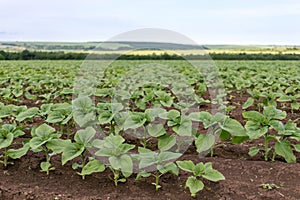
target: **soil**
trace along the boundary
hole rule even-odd
[[[160,180],[161,188],[157,193],[153,184],[154,179],[142,179],[136,182],[134,178],[129,178],[126,183],[122,183],[115,187],[113,183],[109,178],[112,174],[108,171],[87,176],[84,180],[71,169],[71,162],[61,167],[59,155],[52,158],[52,163],[56,167],[55,171],[51,171],[49,176],[39,171],[39,164],[43,159],[43,155],[30,153],[21,159],[16,161],[14,165],[10,166],[6,169],[0,169],[0,199],[47,199],[51,200],[58,199],[191,199],[188,189],[184,189],[184,183],[189,174],[181,172],[179,176],[167,175],[162,176]],[[205,189],[199,192],[196,199],[219,199],[217,200],[226,199],[289,199],[293,200],[300,199],[300,154],[297,155],[298,163],[287,163],[278,160],[274,162],[266,162],[260,157],[250,158],[247,154],[247,147],[244,143],[243,145],[223,145],[215,149],[215,156],[202,158],[195,154],[189,154],[185,155],[180,159],[189,159],[195,162],[212,162],[214,168],[224,174],[227,180],[216,183],[205,181]],[[263,184],[274,184],[279,187],[271,190],[261,188]]]
[[[6,169],[0,167],[0,199],[7,200],[14,199],[45,199],[53,200],[76,199],[80,200],[97,199],[104,199],[108,200],[117,199],[174,199],[183,200],[191,199],[189,190],[184,188],[185,181],[190,174],[180,171],[179,177],[167,174],[161,177],[160,182],[161,188],[156,192],[153,184],[154,180],[149,178],[136,181],[134,176],[128,178],[127,183],[120,183],[117,188],[109,178],[113,174],[108,170],[102,173],[98,173],[87,176],[84,181],[71,167],[72,163],[68,162],[65,166],[61,166],[61,159],[59,155],[52,157],[50,162],[57,168],[48,175],[40,171],[39,163],[45,159],[43,154],[29,152],[27,155],[18,160]],[[263,156],[259,154],[254,157],[249,157],[248,152],[249,147],[256,145],[260,140],[234,145],[224,143],[215,147],[214,152],[214,157],[201,157],[192,150],[188,151],[180,159],[189,159],[195,162],[212,162],[214,168],[220,171],[225,176],[226,180],[215,183],[204,180],[205,188],[197,194],[196,199],[223,200],[237,200],[244,199],[257,200],[261,199],[266,200],[275,200],[279,199],[300,200],[300,154],[296,152],[297,163],[286,163],[282,158],[278,157],[275,162],[268,162],[264,161]],[[233,94],[232,105],[237,106],[229,115],[244,124],[241,114],[241,102],[245,102],[248,96],[246,95]],[[288,114],[288,119],[294,120],[300,117],[299,111],[292,114],[287,110]],[[272,189],[264,189],[261,184],[275,184],[276,187]],[[34,125],[42,123],[43,119],[34,119]],[[296,121],[299,127],[299,120]],[[26,136],[30,133],[26,131]]]

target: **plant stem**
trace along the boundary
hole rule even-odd
[[[143,147],[146,148],[147,144],[147,133],[144,125],[143,128],[144,134],[143,143]]]
[[[82,169],[85,165],[85,149],[81,155],[82,163]],[[85,175],[82,175],[82,179],[84,180],[85,179]]]
[[[3,162],[4,168],[6,168],[8,164],[7,160],[8,162],[7,148],[5,148],[4,151],[4,158]]]
[[[71,126],[67,125],[67,139],[70,139],[70,127]]]
[[[264,138],[265,154],[264,157],[265,157],[265,161],[268,161],[268,154],[269,150],[268,145],[268,135],[265,135]]]
[[[118,186],[119,172],[118,170],[114,171],[116,170],[112,170],[114,174],[114,183],[116,187]]]
[[[177,152],[180,152],[181,148],[181,140],[180,136],[177,135]]]
[[[45,151],[46,157],[46,162],[50,163],[50,161],[49,152],[47,148],[43,151]],[[49,167],[46,172],[47,176],[49,175]]]
[[[155,181],[156,191],[158,191],[159,187],[160,189],[159,184],[159,173],[157,170],[155,177]]]
[[[210,157],[213,157],[214,153],[214,148],[212,146],[210,149]]]

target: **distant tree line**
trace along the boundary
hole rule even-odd
[[[205,60],[209,59],[218,60],[300,60],[300,54],[284,54],[280,53],[274,54],[264,53],[256,54],[238,53],[240,54],[217,53],[212,53],[208,55],[199,55],[191,54],[182,56],[180,55],[163,53],[165,54],[154,54],[156,53],[145,55],[121,54],[114,53],[108,54],[98,54],[78,53],[74,52],[52,51],[31,51],[26,50],[19,52],[12,52],[0,51],[0,60],[82,60],[87,59],[94,60],[111,60],[115,59],[124,60],[181,60],[185,59],[192,60]]]

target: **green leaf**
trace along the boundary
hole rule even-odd
[[[259,148],[255,146],[256,147],[250,147],[248,154],[252,157],[256,155],[260,150]]]
[[[83,148],[85,147],[76,143],[71,143],[67,145],[64,149],[62,155],[62,165],[63,165],[67,162],[81,155],[85,149]]]
[[[161,124],[153,125],[149,124],[147,128],[149,135],[151,135],[153,137],[159,137],[165,134],[166,134],[166,132],[164,126]]]
[[[267,133],[268,131],[268,127],[263,127],[263,128],[255,130],[247,130],[247,135],[248,135],[250,139],[257,139],[261,137]]]
[[[37,107],[32,107],[34,108],[30,108],[18,114],[18,116],[16,118],[17,121],[21,122],[25,120],[25,119],[32,118],[36,115],[38,114],[39,110]]]
[[[232,144],[240,144],[245,141],[249,139],[249,137],[247,136],[243,136],[245,137],[233,137],[231,141]]]
[[[133,172],[133,164],[132,160],[130,156],[126,154],[119,157],[114,156],[110,157],[109,158],[109,162],[114,169],[117,170],[121,170],[121,171],[125,178],[129,177]]]
[[[292,162],[296,162],[296,158],[294,154],[293,153],[290,142],[288,141],[282,140],[284,141],[280,141],[276,142],[276,143],[274,147],[276,154],[280,155],[280,156],[284,157],[284,158],[288,163]]]
[[[35,129],[35,135],[43,139],[45,139],[49,138],[50,135],[54,132],[55,132],[55,129],[52,127],[46,124],[43,124],[41,125]]]
[[[0,149],[8,147],[12,144],[14,136],[13,133],[8,133],[5,135],[0,133]]]
[[[148,109],[144,112],[150,117],[151,121],[154,121],[157,116],[158,118],[161,113],[166,113],[166,110],[161,108],[152,108]]]
[[[196,197],[196,193],[200,191],[204,188],[204,185],[202,181],[197,179],[196,177],[192,176],[190,176],[187,180],[185,186],[185,188],[189,188],[190,192],[192,197]]]
[[[198,154],[199,153],[209,150],[215,143],[215,136],[211,134],[200,134],[195,141],[195,145],[197,149]]]
[[[293,144],[295,151],[300,152],[300,144]]]
[[[91,173],[103,172],[105,169],[105,165],[98,160],[96,159],[89,161],[82,169],[81,173],[78,174],[82,176],[93,174]]]
[[[52,139],[52,140],[47,142],[46,146],[47,148],[52,150],[53,152],[58,154],[63,152],[63,151],[66,146],[71,144],[71,140],[56,139]]]
[[[11,158],[14,159],[18,159],[25,155],[26,155],[27,151],[28,153],[29,147],[29,143],[28,145],[24,145],[22,148],[16,149],[10,149],[7,151],[7,155]]]
[[[208,169],[210,170],[205,170],[205,174],[201,176],[204,178],[211,181],[216,182],[217,182],[221,180],[225,180],[225,178],[223,174],[218,171],[213,169]]]
[[[175,175],[178,176],[179,170],[178,168],[175,164],[171,162],[172,163],[168,163],[163,166],[162,165],[158,165],[157,168],[161,174],[163,174],[170,173]]]
[[[176,110],[171,110],[166,113],[159,114],[159,117],[163,119],[170,120],[175,120],[180,117],[180,112]]]
[[[136,177],[136,180],[140,180],[142,177],[145,178],[152,176],[151,175],[151,173],[143,171],[139,173],[138,173]]]
[[[205,167],[203,163],[201,162],[199,162],[199,163],[195,165],[194,175],[198,177],[199,177],[204,173]]]
[[[40,147],[46,143],[50,140],[52,139],[50,138],[43,140],[43,139],[39,137],[35,137],[33,138],[29,141],[29,142],[31,149],[36,150]]]
[[[266,106],[268,107],[264,107],[264,111],[263,112],[264,114],[269,120],[274,119],[282,120],[285,119],[287,114],[285,113],[287,112],[278,109],[277,110],[275,106]]]
[[[81,144],[86,148],[93,138],[95,136],[96,132],[92,127],[86,127],[85,129],[77,131],[74,137],[74,139],[77,143]]]
[[[255,100],[251,97],[249,97],[246,102],[242,105],[242,109],[246,109],[253,105],[254,101]]]
[[[241,136],[239,137],[247,136],[246,131],[242,125],[237,120],[229,118],[226,118],[222,127],[222,129],[228,132],[233,136]]]
[[[248,112],[243,112],[242,114],[245,119],[250,119],[261,123],[265,121],[265,117],[260,113],[256,111],[246,111]]]
[[[166,135],[168,134],[164,135],[158,138],[158,149],[161,151],[166,151],[170,149],[176,144],[176,140],[175,136],[171,135]]]
[[[47,174],[49,170],[54,170],[55,168],[54,167],[50,168],[51,167],[51,163],[49,162],[41,162],[40,164],[41,172],[47,172]]]
[[[52,111],[48,116],[46,120],[46,122],[51,123],[57,123],[63,121],[65,117],[62,112],[57,110],[58,111]]]
[[[158,163],[162,164],[163,163],[167,161],[178,159],[178,158],[183,155],[181,153],[167,152],[161,152],[158,156]]]
[[[176,161],[176,163],[180,169],[184,170],[185,171],[193,173],[195,169],[195,167],[194,163],[190,160],[185,160],[183,161]]]
[[[188,117],[182,116],[181,119],[180,124],[178,130],[176,130],[176,133],[180,136],[191,136],[192,134],[192,122]]]
[[[125,120],[124,126],[124,130],[131,129],[135,129],[144,125],[144,124],[147,120],[144,113],[139,113],[135,112],[137,113],[131,113],[129,117]]]

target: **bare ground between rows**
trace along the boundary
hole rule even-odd
[[[51,171],[49,176],[39,171],[39,163],[45,158],[40,154],[36,154],[30,153],[20,160],[15,161],[15,165],[11,166],[7,169],[0,168],[0,199],[6,200],[15,199],[79,199],[185,199],[191,199],[188,189],[184,189],[184,183],[189,174],[180,171],[180,176],[166,175],[162,176],[160,183],[162,187],[157,193],[152,183],[154,179],[143,179],[139,181],[135,181],[134,177],[128,179],[126,183],[122,183],[116,188],[108,176],[112,174],[108,171],[87,176],[85,181],[71,168],[71,163],[61,167],[60,156],[54,156],[52,162],[56,168],[56,171]],[[218,199],[238,199],[289,199],[293,200],[300,199],[300,155],[297,154],[298,163],[285,163],[280,161],[272,162],[265,162],[259,156],[254,160],[247,157],[246,150],[248,147],[244,145],[224,145],[215,149],[216,156],[201,158],[196,154],[189,154],[185,155],[180,159],[189,159],[195,162],[213,162],[213,167],[223,173],[227,180],[216,183],[204,181],[206,186],[204,190],[198,193],[197,199],[207,199],[211,200]],[[281,188],[270,190],[262,189],[261,184],[275,184]]]

